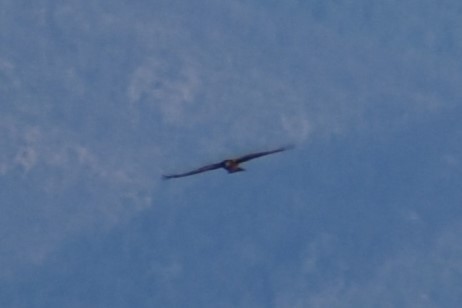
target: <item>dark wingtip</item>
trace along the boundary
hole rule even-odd
[[[281,150],[285,151],[286,150],[290,150],[295,148],[295,145],[294,144],[291,144],[287,145],[281,148]]]
[[[165,180],[163,181],[171,179],[171,177],[166,175],[163,175],[161,176],[162,180]]]

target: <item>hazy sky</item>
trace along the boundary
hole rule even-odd
[[[278,0],[152,0],[36,1],[0,0],[0,281],[0,307],[452,307],[458,307],[462,301],[462,3],[458,0]],[[287,144],[297,144],[294,150],[246,163],[246,172],[228,175],[222,170],[165,182],[160,174],[180,172],[249,152],[272,149]]]

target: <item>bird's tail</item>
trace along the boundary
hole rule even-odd
[[[238,167],[234,169],[227,169],[228,173],[234,173],[239,172],[246,171],[244,168]]]

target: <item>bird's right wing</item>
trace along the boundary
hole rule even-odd
[[[288,150],[293,148],[293,146],[285,146],[287,147],[282,147],[274,150],[262,152],[254,153],[243,156],[236,159],[237,164],[238,163],[242,163],[259,157],[268,155],[284,151]]]
[[[222,167],[222,163],[217,163],[215,164],[207,165],[198,169],[193,170],[189,172],[178,174],[164,175],[162,176],[164,180],[175,178],[185,177],[188,176],[204,172],[213,170],[218,169]]]

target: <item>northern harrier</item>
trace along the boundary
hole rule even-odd
[[[228,173],[233,173],[242,171],[246,171],[238,165],[240,164],[253,159],[267,155],[276,153],[284,151],[293,148],[293,146],[289,146],[287,147],[282,147],[274,150],[268,151],[249,154],[244,156],[232,159],[227,159],[221,162],[204,166],[198,169],[193,170],[189,172],[179,174],[163,175],[163,179],[169,179],[183,177],[192,175],[221,168],[222,168],[228,171]]]

